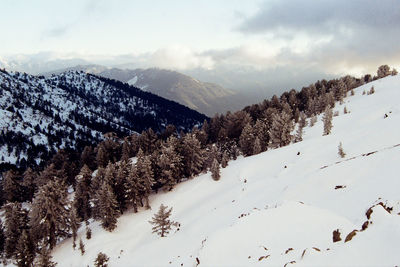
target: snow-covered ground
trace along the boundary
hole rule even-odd
[[[213,181],[209,173],[180,184],[172,192],[155,194],[151,198],[152,210],[143,210],[136,214],[129,212],[119,218],[117,229],[110,233],[102,229],[97,221],[90,224],[93,234],[91,240],[86,240],[84,226],[79,234],[85,244],[86,253],[82,256],[79,250],[72,250],[72,240],[66,240],[55,248],[53,255],[59,266],[92,266],[98,252],[106,253],[110,258],[109,266],[247,266],[251,265],[302,266],[336,266],[340,265],[359,266],[394,266],[400,264],[400,163],[400,76],[392,76],[365,85],[355,90],[355,96],[348,96],[343,105],[335,105],[340,115],[333,118],[332,134],[322,137],[323,127],[320,116],[316,126],[305,128],[304,141],[254,156],[231,161],[226,169],[222,170],[221,181]],[[173,208],[172,219],[182,224],[179,231],[173,231],[166,237],[162,238],[152,233],[149,221],[162,203]],[[367,230],[357,232],[351,241],[343,242],[352,230],[361,230],[363,223],[367,220],[366,211],[373,206]],[[342,142],[346,156],[343,160],[338,155],[338,142]],[[332,234],[337,228],[341,233],[341,241],[333,243]],[[368,91],[373,84],[376,92],[371,95],[362,95],[363,90]],[[381,205],[374,205],[380,202],[393,209],[390,213]],[[343,113],[344,105],[349,111],[348,115]]]

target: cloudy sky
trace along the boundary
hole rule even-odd
[[[31,58],[46,60],[80,58],[93,62],[114,65],[170,68],[182,71],[208,72],[237,74],[248,72],[263,74],[274,73],[269,80],[285,78],[275,75],[286,71],[293,77],[298,77],[298,82],[305,82],[304,77],[313,73],[312,79],[321,75],[339,75],[347,73],[358,75],[375,71],[380,64],[388,64],[398,68],[400,64],[400,0],[394,0],[245,0],[154,0],[150,1],[136,0],[36,0],[1,0],[1,11],[2,30],[0,36],[0,59],[9,60],[29,54]]]

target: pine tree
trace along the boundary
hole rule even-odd
[[[182,158],[175,150],[173,146],[167,144],[162,147],[160,156],[158,161],[158,165],[161,170],[159,181],[162,185],[164,189],[170,191],[180,180],[182,173]]]
[[[124,160],[120,161],[118,165],[118,169],[115,178],[115,182],[113,186],[112,186],[119,208],[120,212],[122,213],[127,209],[128,203],[127,193],[128,189],[128,181],[129,173],[131,168],[131,164],[127,161]]]
[[[222,155],[221,164],[221,166],[222,168],[226,168],[228,166],[229,158],[228,154],[225,150]]]
[[[88,166],[84,165],[81,170],[79,174],[76,178],[77,183],[75,193],[73,205],[75,207],[78,218],[79,217],[80,221],[84,221],[88,220],[91,216],[91,210],[90,197],[91,187],[92,173]]]
[[[168,234],[172,227],[174,223],[173,221],[169,220],[172,210],[172,208],[168,209],[168,207],[161,204],[161,205],[158,212],[153,216],[151,221],[150,222],[149,220],[150,224],[154,225],[152,228],[152,233],[156,233],[162,237],[163,237]]]
[[[338,148],[338,153],[341,158],[343,158],[347,155],[346,154],[343,149],[342,144],[342,142],[340,142]]]
[[[270,139],[269,134],[267,121],[264,119],[257,119],[255,123],[253,133],[254,131],[255,136],[259,138],[261,146],[261,152],[266,151],[268,147],[268,144]]]
[[[220,166],[217,160],[215,158],[214,160],[211,167],[211,175],[214,180],[217,181],[220,179]]]
[[[300,118],[299,121],[298,126],[295,137],[294,142],[299,142],[303,140],[302,135],[303,137],[303,129],[306,125],[307,127],[307,122],[305,114],[303,112],[300,114]]]
[[[33,237],[36,242],[43,241],[43,244],[51,249],[55,246],[58,240],[69,236],[71,227],[70,220],[70,202],[68,199],[67,189],[65,185],[62,181],[51,181],[41,187],[35,195],[30,213],[31,220],[32,234]]]
[[[4,233],[5,239],[4,249],[6,258],[11,258],[15,256],[17,245],[21,237],[22,233],[24,229],[28,229],[28,214],[27,210],[23,209],[21,203],[16,202],[14,203],[9,203],[4,206],[5,212],[5,229]]]
[[[253,131],[253,129],[250,123],[249,123],[244,126],[244,127],[239,139],[239,143],[241,150],[245,156],[249,156],[253,154],[254,149],[254,145],[255,137]]]
[[[390,69],[391,68],[387,65],[382,65],[378,68],[377,73],[378,78],[382,78],[387,76],[391,74]]]
[[[347,107],[345,106],[343,111],[345,115],[346,114],[348,113]]]
[[[201,147],[200,143],[195,136],[191,134],[187,134],[184,138],[183,143],[183,152],[182,150],[183,158],[183,165],[184,175],[189,178],[197,175],[202,172],[205,159]]]
[[[285,146],[289,144],[291,142],[292,138],[291,131],[293,130],[294,126],[293,120],[291,118],[289,114],[285,112],[281,112],[279,115],[279,113],[275,114],[272,115],[272,125],[270,131],[271,145],[275,148]]]
[[[42,244],[41,248],[35,260],[34,266],[37,267],[54,267],[58,264],[52,261],[52,257],[50,251],[47,247],[47,246]]]
[[[101,252],[97,254],[97,256],[94,263],[95,265],[95,267],[108,267],[108,266],[107,262],[109,261],[109,257],[105,254]]]
[[[91,188],[91,192],[90,193],[92,199],[93,197],[98,190],[99,190],[105,179],[105,168],[101,167],[98,167],[97,171],[93,178],[92,179]]]
[[[36,172],[35,172],[30,168],[29,168],[24,172],[23,177],[23,182],[22,184],[24,188],[24,192],[25,198],[26,199],[30,202],[33,198],[34,194],[37,190],[36,182],[37,176]]]
[[[257,137],[256,136],[254,143],[253,151],[253,155],[254,155],[258,154],[262,152],[261,144],[260,143],[260,139]]]
[[[96,195],[96,204],[95,208],[96,212],[96,216],[101,220],[101,224],[104,229],[111,232],[116,228],[117,224],[117,219],[120,213],[118,211],[118,204],[113,193],[112,189],[109,184],[105,181]]]
[[[109,158],[106,152],[104,147],[101,145],[100,145],[97,152],[96,159],[97,165],[101,167],[106,167],[109,161]]]
[[[4,177],[3,185],[3,189],[4,195],[5,200],[11,202],[20,201],[22,197],[22,188],[20,182],[20,178],[18,174],[14,171],[12,170],[8,170],[10,171],[7,171]]]
[[[137,169],[135,165],[132,165],[129,174],[127,182],[127,189],[128,187],[127,193],[128,205],[133,206],[135,214],[137,212],[137,208],[141,200],[139,179]]]
[[[73,206],[70,212],[71,213],[70,217],[70,221],[72,234],[73,241],[72,246],[74,250],[76,247],[76,243],[77,233],[80,225],[79,223],[79,219],[75,208]]]
[[[18,243],[16,247],[16,261],[18,266],[21,267],[31,267],[35,257],[35,246],[28,231],[24,229],[19,239]]]
[[[337,83],[335,90],[335,96],[336,100],[338,100],[342,105],[346,92],[346,84],[342,81],[344,80],[340,79],[339,80]]]
[[[96,159],[96,155],[91,146],[85,146],[85,147],[81,155],[81,166],[86,165],[87,165],[89,169],[94,170],[97,168]]]
[[[145,156],[141,149],[140,149],[137,156],[137,161],[136,166],[137,174],[139,185],[139,195],[143,198],[145,199],[145,207],[146,209],[150,209],[149,199],[148,198],[150,194],[152,191],[152,187],[155,183],[152,170],[151,163],[149,156]]]
[[[329,135],[331,132],[332,126],[332,122],[333,114],[332,109],[331,109],[327,106],[324,113],[322,120],[324,125],[323,135]]]

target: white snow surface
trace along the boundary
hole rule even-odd
[[[222,176],[220,181],[213,181],[209,172],[177,185],[172,192],[154,194],[151,198],[152,210],[141,210],[135,214],[131,210],[119,218],[117,229],[110,233],[102,229],[97,221],[90,224],[93,234],[90,240],[85,239],[85,228],[81,227],[78,238],[84,240],[86,253],[82,256],[79,250],[73,250],[71,238],[58,245],[53,252],[54,260],[58,262],[58,266],[93,266],[94,260],[99,252],[106,253],[110,258],[109,266],[196,266],[198,260],[201,266],[341,266],[394,266],[400,264],[399,242],[400,238],[400,163],[400,76],[391,76],[365,85],[355,90],[355,96],[348,96],[342,105],[336,104],[335,110],[340,111],[340,115],[333,118],[333,129],[330,135],[322,137],[323,127],[320,116],[315,127],[306,127],[303,141],[289,146],[230,162],[228,167],[221,170]],[[171,219],[181,224],[179,231],[174,230],[166,237],[162,238],[152,233],[149,221],[162,203],[173,208]],[[353,229],[360,230],[363,223],[368,220],[364,213],[379,201],[394,209],[389,213],[380,205],[374,206],[367,230],[357,232],[351,241],[343,242]],[[340,229],[342,241],[332,243],[332,231]],[[346,156],[343,160],[338,155],[338,142],[342,142]],[[375,86],[375,93],[371,95],[362,95],[363,90],[367,90]],[[348,115],[343,113],[344,105],[349,111]],[[345,188],[335,189],[338,184]]]
[[[129,85],[135,85],[138,80],[138,78],[139,77],[135,76],[127,82]]]

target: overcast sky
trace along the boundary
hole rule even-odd
[[[153,0],[149,1],[139,0],[35,0],[1,0],[1,14],[2,28],[0,36],[0,58],[6,59],[18,54],[30,54],[49,59],[78,57],[98,62],[106,62],[110,64],[135,63],[148,67],[152,66],[182,70],[198,69],[215,70],[231,68],[236,70],[251,69],[261,71],[290,69],[292,73],[309,71],[337,75],[346,73],[357,74],[375,71],[380,64],[389,64],[396,67],[400,67],[400,0],[218,0]]]

